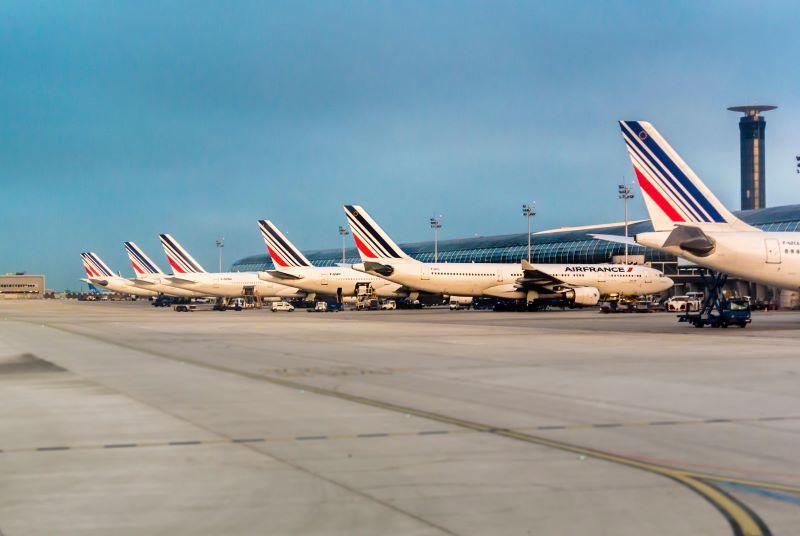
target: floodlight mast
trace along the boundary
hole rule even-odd
[[[531,243],[532,227],[532,217],[536,215],[535,208],[535,200],[534,202],[526,203],[522,204],[522,213],[527,219],[527,259],[530,264],[532,255],[531,249],[532,249]]]
[[[624,208],[624,227],[626,240],[624,245],[625,247],[625,252],[624,261],[625,265],[629,265],[629,247],[627,239],[628,237],[628,200],[633,198],[634,195],[629,187],[623,183],[618,185],[618,198],[623,200]]]
[[[434,231],[434,262],[438,262],[438,230],[442,228],[441,220],[443,215],[439,214],[441,215],[431,217],[429,221],[431,227]]]
[[[345,252],[346,250],[346,236],[350,234],[348,230],[343,226],[339,225],[338,231],[342,239],[342,262],[344,265],[346,258]]]

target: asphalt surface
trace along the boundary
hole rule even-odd
[[[624,534],[796,534],[800,525],[800,389],[800,313],[756,313],[750,328],[700,329],[678,324],[672,314],[602,315],[593,310],[535,313],[505,313],[437,310],[323,313],[248,311],[176,313],[139,303],[0,302],[0,529],[2,534]]]

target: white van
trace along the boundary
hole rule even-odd
[[[281,311],[290,312],[294,311],[294,306],[287,302],[283,301],[279,301],[277,302],[273,302],[271,306],[271,312],[277,312]]]

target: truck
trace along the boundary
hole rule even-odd
[[[730,326],[738,326],[744,329],[751,321],[751,311],[749,299],[743,298],[727,298],[719,301],[718,306],[705,314],[688,312],[680,317],[680,321],[688,322],[698,328],[701,328],[707,325],[716,328],[726,328]]]

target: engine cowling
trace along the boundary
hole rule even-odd
[[[594,287],[578,287],[576,288],[567,290],[563,294],[566,299],[576,304],[589,306],[596,305],[600,299],[600,293],[598,289]]]

